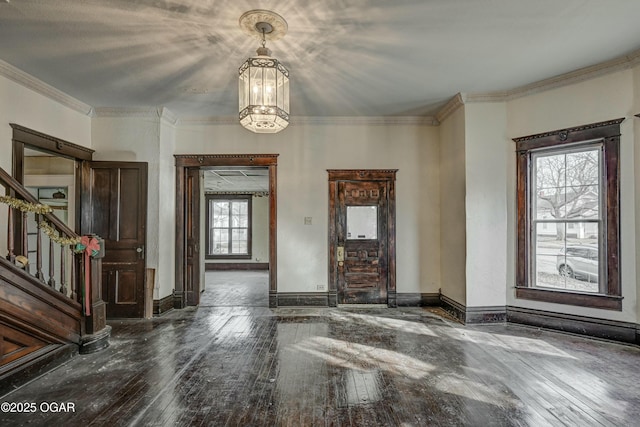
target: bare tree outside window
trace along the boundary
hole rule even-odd
[[[534,155],[533,160],[535,183],[533,187],[532,202],[533,209],[532,217],[535,233],[535,286],[559,288],[588,292],[599,292],[600,217],[601,169],[599,147],[579,150],[566,149],[549,153],[542,152]]]

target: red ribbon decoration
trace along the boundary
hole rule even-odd
[[[99,252],[100,248],[99,242],[96,238],[88,236],[82,236],[81,239],[80,244],[85,247],[84,251],[85,275],[85,315],[88,316],[90,315],[90,258],[95,252]]]

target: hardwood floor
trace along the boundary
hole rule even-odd
[[[210,306],[171,312],[160,319],[112,322],[112,346],[101,353],[80,356],[47,375],[1,398],[0,402],[35,403],[35,413],[0,413],[0,425],[87,426],[91,425],[180,426],[491,426],[600,426],[633,426],[640,421],[640,348],[512,325],[466,327],[438,314],[438,310],[417,308],[377,309],[326,308],[272,309],[265,307]],[[73,403],[75,412],[46,412],[46,402]]]

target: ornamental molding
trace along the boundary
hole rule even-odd
[[[93,110],[91,106],[65,93],[19,69],[4,61],[0,60],[0,75],[20,85],[52,100],[75,111],[91,117]]]
[[[534,140],[558,135],[559,139],[563,141],[567,139],[569,134],[577,132],[615,125],[621,124],[626,118],[619,118],[606,121],[589,124],[575,127],[556,130],[543,133],[525,136],[511,139],[515,142],[520,142]]]
[[[445,104],[438,112],[435,117],[440,124],[454,113],[466,103],[466,95],[462,93],[458,93]]]
[[[522,97],[566,86],[593,79],[616,72],[630,69],[640,64],[640,49],[631,53],[611,60],[546,79],[517,87],[504,91],[483,92],[473,93],[458,93],[445,104],[436,114],[436,118],[441,122],[447,118],[463,105],[468,103],[477,102],[501,102],[513,100]]]

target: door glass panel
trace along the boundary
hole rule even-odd
[[[347,240],[373,240],[377,239],[377,221],[378,217],[377,212],[377,206],[347,206]]]

